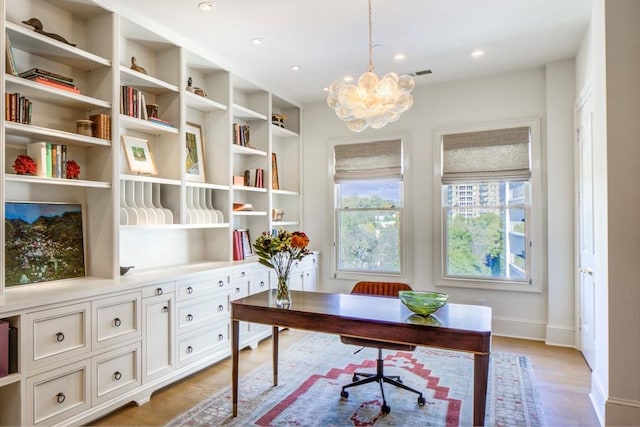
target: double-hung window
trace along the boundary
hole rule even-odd
[[[403,271],[403,213],[402,140],[397,140],[334,145],[334,153],[335,237],[336,276],[341,273],[366,274],[382,274],[401,275]]]
[[[440,214],[436,216],[439,231],[440,283],[447,285],[502,287],[517,288],[530,288],[536,267],[533,247],[536,239],[534,231],[539,220],[538,208],[534,206],[536,181],[532,175],[532,155],[533,139],[538,135],[533,125],[474,131],[444,133],[438,135],[440,167],[439,197]]]

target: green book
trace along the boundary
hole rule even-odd
[[[47,143],[46,160],[46,176],[48,177],[52,177],[52,145],[51,143]]]

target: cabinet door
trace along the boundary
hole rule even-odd
[[[303,271],[303,291],[317,291],[317,267],[308,268]]]
[[[170,373],[174,366],[173,351],[174,341],[174,293],[168,293],[144,299],[142,304],[143,310],[143,327],[144,333],[143,344],[142,367],[143,374],[142,379],[143,383]]]

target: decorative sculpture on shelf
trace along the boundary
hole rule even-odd
[[[17,175],[34,175],[36,172],[36,163],[32,158],[27,155],[19,155],[15,160],[13,167]]]
[[[193,81],[191,77],[189,77],[187,82],[187,86],[186,90],[200,96],[204,97],[208,96],[205,90],[201,88],[193,86]]]
[[[131,59],[131,66],[130,68],[135,71],[145,74],[148,74],[146,70],[142,67],[137,65],[137,61],[135,57],[132,56]]]
[[[66,163],[66,177],[69,179],[78,179],[79,177],[80,171],[80,167],[75,160],[68,160]]]
[[[43,25],[41,21],[37,18],[31,18],[26,21],[22,21],[23,24],[29,25],[34,27],[34,31],[38,33],[75,47],[77,45],[68,41],[63,37],[54,33],[45,32],[43,29]]]
[[[121,276],[125,275],[128,271],[136,267],[132,266],[120,266],[120,274]]]

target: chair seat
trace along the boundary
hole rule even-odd
[[[341,336],[341,342],[345,344],[367,347],[393,350],[402,351],[414,351],[417,347],[414,345],[402,344],[382,341],[372,340],[364,338],[357,338],[353,337]]]

